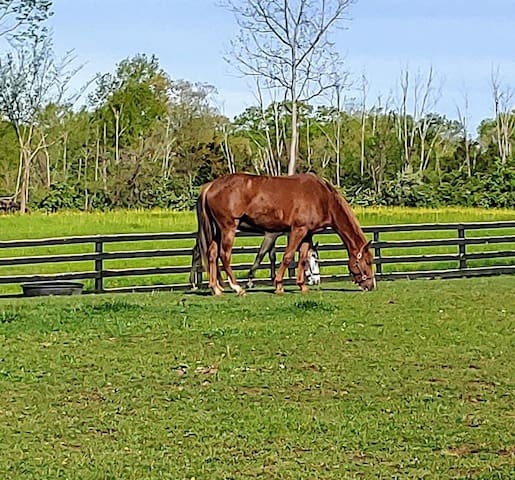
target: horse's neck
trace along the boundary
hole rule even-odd
[[[342,202],[335,199],[335,204],[332,210],[333,214],[333,227],[342,240],[346,247],[348,252],[352,253],[356,252],[366,243],[366,239],[362,230],[356,218],[349,207],[345,207]]]

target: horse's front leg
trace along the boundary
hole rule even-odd
[[[309,290],[305,283],[305,276],[306,264],[309,251],[310,247],[310,242],[304,241],[301,244],[299,251],[299,258],[297,272],[297,277],[296,282],[300,289],[302,293],[307,293]]]
[[[230,263],[233,245],[236,232],[236,224],[227,229],[222,229],[222,233],[221,248],[220,257],[225,271],[226,271],[229,283],[231,288],[239,295],[245,295],[245,290],[238,284],[231,267]]]
[[[283,282],[284,274],[289,265],[293,259],[296,251],[298,248],[300,243],[307,233],[307,228],[299,228],[297,229],[292,229],[288,241],[283,258],[275,279],[276,291],[279,294],[284,292]]]

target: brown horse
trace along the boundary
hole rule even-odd
[[[311,174],[303,174],[285,177],[257,176],[246,174],[232,174],[217,179],[205,186],[201,194],[200,206],[198,212],[199,236],[202,258],[209,275],[209,286],[217,296],[223,292],[218,281],[218,258],[220,258],[232,289],[239,294],[245,293],[235,279],[230,263],[231,254],[236,231],[240,221],[252,225],[256,230],[272,232],[290,232],[288,243],[275,280],[276,293],[283,293],[283,275],[300,245],[299,266],[305,265],[313,233],[332,226],[347,248],[349,259],[348,266],[354,280],[364,292],[375,288],[375,280],[372,265],[373,258],[367,241],[356,217],[343,197],[327,182]],[[307,291],[304,268],[298,268],[297,283],[303,292]]]
[[[247,287],[251,289],[254,285],[255,274],[267,253],[269,256],[272,281],[275,279],[276,269],[276,242],[278,238],[286,232],[269,232],[256,228],[241,219],[238,223],[238,230],[243,232],[263,234],[264,238],[260,246],[255,260],[248,273],[248,278]],[[308,261],[304,264],[305,274],[308,278],[310,284],[320,284],[319,259],[317,246],[310,243],[308,251]],[[202,260],[200,239],[200,235],[198,235],[192,253],[192,264],[189,278],[192,289],[196,289],[198,284],[202,282]],[[201,196],[199,196],[196,203],[197,218],[201,218]],[[222,281],[219,275],[219,285],[222,289]]]

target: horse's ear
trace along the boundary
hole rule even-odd
[[[313,246],[314,251],[315,250],[318,250],[319,244],[318,240]]]
[[[363,252],[368,251],[370,249],[372,242],[372,240],[371,240],[369,241],[368,241],[366,245],[363,248]]]

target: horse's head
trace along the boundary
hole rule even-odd
[[[305,274],[309,285],[320,285],[319,257],[317,247],[318,249],[318,242],[310,248],[308,254],[305,266]]]
[[[370,250],[371,240],[362,247],[362,248],[355,252],[349,253],[349,261],[348,266],[354,281],[364,291],[372,291],[376,286],[376,281],[374,275],[372,264],[373,264],[373,256]]]

